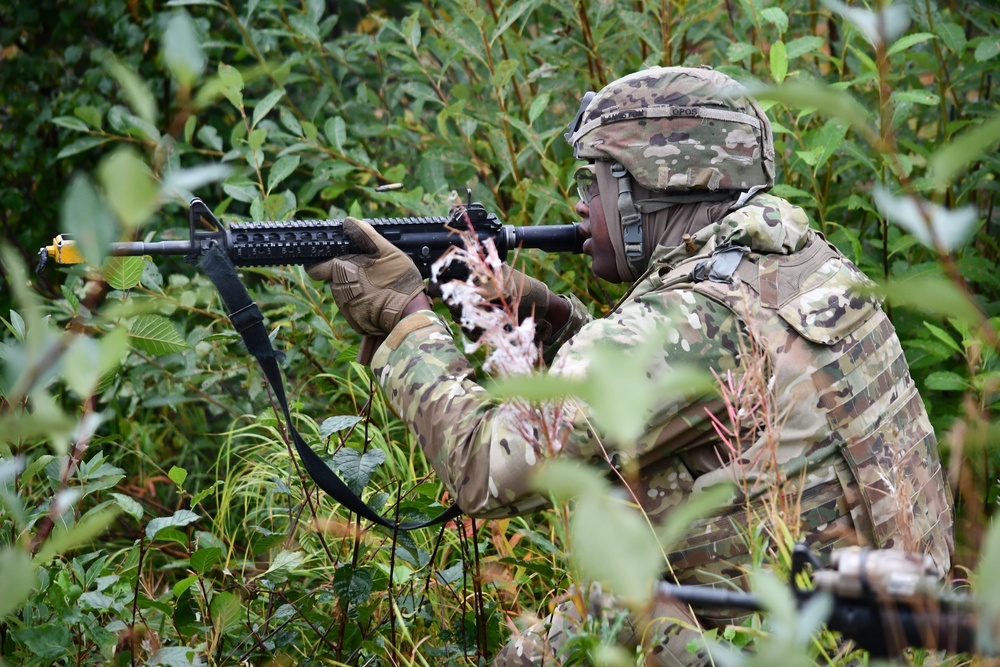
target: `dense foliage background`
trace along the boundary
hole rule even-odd
[[[465,190],[508,223],[530,225],[571,222],[573,157],[561,136],[583,92],[647,65],[711,65],[755,86],[774,123],[779,175],[775,193],[805,207],[826,235],[881,284],[938,434],[957,501],[960,579],[993,547],[986,533],[999,492],[1000,213],[996,212],[999,123],[995,64],[1000,53],[1000,14],[992,2],[914,0],[874,6],[810,0],[576,0],[372,2],[181,0],[107,0],[96,4],[21,0],[0,7],[0,221],[4,226],[0,406],[0,654],[9,664],[475,664],[494,655],[519,615],[545,609],[569,587],[590,577],[563,554],[592,548],[572,540],[566,511],[484,523],[471,520],[410,535],[371,529],[317,493],[294,461],[262,380],[231,329],[213,289],[203,276],[175,258],[106,260],[106,243],[121,238],[187,238],[186,202],[197,193],[225,220],[444,214],[450,192]],[[446,498],[403,426],[388,412],[366,369],[353,362],[358,340],[300,268],[244,271],[282,351],[300,429],[376,508],[402,516],[432,515]],[[526,255],[520,259],[558,291],[574,291],[600,315],[620,293],[596,282],[581,257]],[[75,233],[90,264],[30,273],[40,247],[61,231]],[[844,660],[844,653],[824,634],[790,653],[747,633],[726,633],[738,646],[753,641],[785,660]],[[597,549],[615,547],[632,523],[593,519],[586,527]],[[788,549],[774,534],[759,545],[758,559],[781,566]],[[581,656],[614,634],[596,623],[574,645]],[[630,571],[629,554],[589,553],[619,571]],[[985,567],[980,584],[988,590],[997,573]],[[399,182],[403,189],[379,193],[376,186]],[[803,622],[790,613],[774,623]]]

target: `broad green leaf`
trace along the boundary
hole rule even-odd
[[[771,44],[769,59],[771,75],[779,85],[786,77],[788,70],[788,59],[786,49],[784,42],[780,40]]]
[[[534,474],[531,480],[532,487],[541,493],[551,497],[558,503],[565,503],[584,495],[599,495],[608,493],[610,486],[605,476],[595,467],[574,460],[557,458],[548,461]]]
[[[294,172],[300,162],[300,157],[297,155],[287,155],[278,159],[271,168],[269,173],[267,189],[269,194],[278,185]]]
[[[372,449],[362,454],[356,450],[349,447],[345,447],[336,452],[332,459],[332,466],[340,472],[343,480],[356,494],[360,494],[364,488],[370,481],[375,471],[385,460],[385,453],[379,449]]]
[[[59,623],[48,623],[30,627],[23,627],[14,631],[14,637],[25,644],[34,659],[43,661],[39,664],[57,664],[57,659],[62,658],[67,655],[71,644],[71,634],[69,626]],[[67,664],[60,661],[59,664]]]
[[[264,99],[255,106],[253,114],[251,128],[256,127],[259,122],[268,114],[281,99],[285,93],[284,89],[277,89],[268,94]]]
[[[116,504],[126,513],[138,520],[141,520],[143,516],[143,508],[141,504],[131,497],[118,493],[111,492],[110,494]]]
[[[928,375],[925,384],[929,389],[943,391],[963,391],[969,388],[968,382],[958,374],[950,371],[936,371]]]
[[[761,9],[760,15],[765,21],[773,25],[777,28],[779,35],[783,35],[788,28],[789,24],[789,19],[784,10],[776,6]]]
[[[119,149],[102,161],[98,168],[98,176],[106,194],[108,204],[126,228],[133,228],[144,224],[158,207],[158,186],[146,165],[132,149]]]
[[[535,97],[530,106],[528,112],[529,122],[534,122],[546,109],[549,105],[550,101],[550,95],[547,93],[543,93]]]
[[[411,49],[415,51],[418,49],[421,39],[420,12],[416,10],[403,21],[402,27],[404,37]]]
[[[243,108],[243,92],[244,84],[243,77],[237,69],[224,63],[220,63],[218,67],[218,75],[222,85],[222,92],[234,107]]]
[[[343,153],[346,140],[346,123],[341,117],[335,116],[327,120],[324,127],[325,134],[331,146],[339,152]]]
[[[161,647],[150,656],[145,664],[148,667],[199,667],[205,663],[197,656],[198,651],[196,649],[183,646]]]
[[[146,261],[144,257],[134,256],[112,256],[107,259],[102,268],[102,275],[109,285],[115,289],[124,291],[129,290],[140,284]]]
[[[0,620],[16,611],[29,596],[34,586],[36,580],[31,558],[25,549],[14,546],[0,547]]]
[[[895,196],[882,186],[876,186],[873,192],[873,199],[880,212],[889,220],[897,224],[911,234],[927,247],[934,247],[930,229],[934,229],[934,234],[945,250],[951,251],[960,247],[970,240],[978,227],[979,220],[977,210],[971,206],[950,210],[932,202],[921,199],[914,195]]]
[[[339,567],[336,572],[333,583],[333,590],[339,597],[350,605],[355,606],[367,602],[371,595],[373,588],[373,574],[370,568],[366,567],[354,568],[349,565]]]
[[[886,297],[894,307],[903,307],[932,316],[944,319],[954,317],[965,323],[974,324],[981,320],[981,314],[976,304],[970,301],[957,286],[942,276],[930,274],[923,274],[900,280],[894,280],[879,286],[875,291]]]
[[[1000,35],[993,34],[982,38],[975,50],[974,57],[977,62],[986,62],[995,59],[1000,53]]]
[[[143,315],[136,318],[130,327],[129,336],[132,344],[146,352],[157,355],[169,354],[189,347],[187,343],[167,318],[160,315]]]
[[[5,320],[5,324],[18,341],[24,341],[25,331],[25,322],[19,313],[12,309],[9,312],[10,318],[9,322]]]
[[[193,506],[198,504],[207,497],[219,486],[223,484],[223,480],[216,480],[213,484],[199,491],[192,496],[190,505]]]
[[[305,555],[303,551],[294,551],[282,550],[274,559],[267,571],[260,575],[272,583],[279,584],[287,580],[291,571],[300,566],[305,561]]]
[[[957,54],[961,54],[965,49],[967,42],[964,28],[958,24],[952,23],[937,24],[936,31],[949,50]]]
[[[241,624],[244,613],[243,607],[239,597],[232,593],[225,591],[216,594],[211,603],[212,620],[219,631],[225,633],[238,628]]]
[[[199,515],[190,510],[179,510],[169,517],[157,517],[153,519],[147,524],[146,531],[146,537],[150,540],[156,539],[157,534],[165,529],[173,527],[174,528],[185,527],[201,518]]]
[[[180,597],[185,592],[191,588],[200,578],[196,575],[191,575],[175,583],[172,589],[173,596],[175,599]]]
[[[187,479],[188,473],[186,469],[176,466],[172,466],[168,472],[168,476],[177,486],[183,488],[184,481]]]
[[[792,40],[786,44],[787,57],[790,62],[803,55],[819,50],[826,42],[823,38],[813,35],[801,37]]]
[[[229,196],[238,201],[246,203],[251,203],[261,198],[260,190],[255,182],[244,179],[239,179],[223,183],[223,189]]]
[[[642,604],[652,596],[655,582],[662,576],[665,565],[662,552],[647,520],[635,509],[608,495],[589,494],[580,497],[570,517],[570,557],[578,566],[586,578],[605,582],[615,594],[629,603]]]
[[[144,81],[134,70],[120,62],[110,54],[100,53],[97,57],[108,71],[118,82],[121,87],[125,98],[134,112],[145,122],[151,124],[155,123],[155,99]]]
[[[988,153],[994,150],[1000,139],[1000,114],[996,114],[981,125],[965,132],[935,153],[929,160],[930,171],[936,187],[943,188],[950,184],[959,173],[969,165],[979,160]]]
[[[828,117],[836,117],[847,121],[854,129],[867,134],[871,133],[868,111],[847,93],[819,83],[795,80],[776,86],[765,87],[755,86],[748,86],[752,95],[763,102],[768,100],[782,103],[794,109],[807,110],[815,110]]]
[[[284,107],[279,108],[279,116],[282,125],[292,133],[295,137],[302,137],[304,134],[300,124],[298,120],[294,114]]]
[[[129,350],[128,335],[124,327],[119,326],[97,340],[85,335],[75,336],[64,358],[64,377],[69,388],[82,398],[88,398],[93,394],[102,377],[119,367]]]
[[[119,510],[116,506],[104,509],[92,510],[79,519],[73,526],[67,527],[59,525],[54,529],[33,560],[33,565],[37,567],[45,564],[54,558],[73,549],[86,545],[103,533],[119,514]]]
[[[936,38],[933,33],[920,32],[907,35],[901,38],[890,47],[887,52],[890,56],[908,49],[923,42]]]
[[[188,87],[200,78],[205,68],[206,58],[201,46],[194,23],[187,11],[181,10],[172,14],[169,19],[163,37],[163,59],[176,80]]]
[[[109,138],[87,136],[79,139],[61,149],[57,155],[57,159],[61,159],[81,153],[107,143]]]
[[[326,418],[320,426],[319,431],[320,438],[329,438],[332,434],[349,429],[361,421],[361,417],[354,415],[340,415]]]
[[[190,200],[186,194],[197,190],[205,185],[222,180],[229,176],[232,170],[230,166],[223,164],[207,164],[185,169],[170,170],[166,174],[161,187],[165,199],[175,195],[180,195],[183,200]]]
[[[219,135],[218,131],[215,127],[208,125],[203,125],[198,130],[196,134],[197,138],[207,146],[217,151],[222,151],[223,147],[222,139]]]
[[[908,90],[904,91],[894,91],[891,96],[894,100],[926,105],[931,106],[939,104],[940,100],[938,95],[928,90]]]
[[[61,116],[52,119],[52,123],[59,126],[76,131],[83,132],[88,132],[90,129],[86,123],[78,118],[67,116]]]
[[[77,174],[71,181],[61,208],[61,229],[70,235],[88,264],[98,267],[102,264],[110,246],[119,236],[119,231],[114,219],[105,207],[88,177],[83,174]]]
[[[74,115],[85,122],[89,126],[99,129],[102,129],[102,117],[101,112],[95,107],[86,105],[84,106],[79,106],[74,109]]]
[[[739,63],[757,52],[757,48],[751,44],[743,42],[731,42],[727,49],[727,59],[732,62]]]
[[[924,321],[923,324],[935,337],[945,343],[950,348],[959,354],[964,354],[964,351],[960,345],[954,339],[950,334],[940,327],[929,322]]]
[[[196,551],[191,555],[190,562],[193,569],[202,574],[207,573],[222,557],[222,549],[219,547],[206,547]]]
[[[513,59],[508,59],[500,62],[497,66],[493,76],[493,84],[496,89],[501,89],[509,83],[515,72],[520,66],[520,61]]]

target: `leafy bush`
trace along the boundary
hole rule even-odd
[[[774,122],[779,174],[775,192],[808,209],[818,228],[883,285],[911,365],[945,450],[958,500],[961,567],[974,565],[999,491],[998,414],[1000,291],[996,181],[1000,127],[992,63],[1000,50],[997,11],[983,2],[952,8],[930,2],[881,6],[880,14],[838,3],[686,0],[664,3],[442,0],[399,7],[395,3],[253,2],[85,3],[79,7],[47,1],[11,3],[0,11],[3,38],[0,211],[6,232],[2,403],[0,431],[0,655],[17,664],[399,664],[468,664],[495,654],[516,617],[543,609],[581,576],[562,553],[570,533],[567,511],[395,535],[365,524],[317,493],[296,463],[261,376],[244,353],[208,280],[175,259],[107,258],[107,244],[119,238],[185,238],[184,204],[197,192],[224,220],[441,215],[452,190],[465,190],[505,221],[516,225],[570,222],[574,160],[561,135],[583,92],[646,65],[709,65],[753,84]],[[447,500],[402,424],[391,415],[366,369],[353,362],[357,341],[317,286],[293,268],[244,271],[285,360],[298,428],[373,505],[389,515],[427,516]],[[575,292],[600,315],[621,292],[596,282],[582,258],[525,255],[519,260],[556,290]],[[28,281],[34,250],[59,232],[75,233],[90,267],[53,268]],[[786,546],[762,543],[757,559],[774,564]],[[597,627],[589,637],[599,645],[611,632]],[[397,182],[404,188],[382,193],[376,186]]]

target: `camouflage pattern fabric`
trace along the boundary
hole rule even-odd
[[[699,584],[742,583],[751,525],[768,514],[764,502],[782,492],[798,511],[784,516],[817,549],[856,543],[917,549],[930,554],[941,572],[948,570],[952,548],[952,502],[938,457],[934,436],[892,326],[876,300],[857,288],[868,279],[809,226],[805,212],[776,197],[758,194],[746,205],[694,235],[683,247],[654,250],[649,269],[608,317],[587,322],[557,351],[549,372],[572,377],[585,376],[595,346],[609,344],[630,351],[656,332],[669,332],[661,355],[648,362],[654,376],[681,364],[695,364],[738,377],[749,369],[748,341],[764,353],[780,438],[768,433],[745,433],[743,450],[730,452],[711,427],[709,412],[726,419],[719,398],[660,397],[636,446],[621,447],[600,437],[589,422],[586,406],[574,403],[566,409],[573,427],[562,454],[596,462],[602,447],[613,453],[616,463],[639,470],[629,486],[653,521],[658,522],[692,494],[722,482],[736,482],[741,492],[715,515],[698,522],[668,556],[668,568],[677,582]],[[466,513],[489,517],[531,511],[547,504],[530,489],[530,473],[541,462],[541,453],[523,437],[523,420],[505,404],[498,404],[475,382],[471,365],[458,348],[447,325],[435,313],[423,311],[404,319],[374,356],[372,366],[389,402],[410,428],[438,474]],[[709,627],[725,623],[730,615],[699,615],[700,623]],[[735,248],[744,248],[739,263],[723,262]],[[692,280],[692,273],[716,278]],[[731,276],[717,274],[726,265]]]
[[[622,164],[636,181],[647,188],[668,194],[728,190],[740,192],[770,188],[774,181],[774,149],[769,121],[757,102],[746,96],[743,87],[731,77],[707,68],[655,67],[617,79],[601,90],[583,112],[579,127],[568,139],[579,159],[613,161]]]

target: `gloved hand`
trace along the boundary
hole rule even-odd
[[[412,299],[426,289],[418,270],[410,258],[376,232],[372,226],[362,220],[349,217],[343,223],[344,235],[361,250],[361,254],[345,255],[307,268],[307,273],[312,279],[328,281],[335,301],[344,317],[355,331],[368,336],[385,337],[402,318],[402,312]]]
[[[509,306],[517,299],[517,313],[518,323],[533,314],[536,327],[536,340],[544,343],[552,333],[552,326],[547,322],[546,317],[552,292],[544,283],[513,268],[504,263],[501,267],[502,284],[492,283],[477,285],[481,295],[487,301],[497,304],[503,303]],[[456,322],[460,322],[461,307],[445,303]],[[479,330],[467,330],[463,328],[464,333],[471,339],[476,341],[483,332]],[[431,291],[434,296],[440,296],[440,286],[432,282]]]

